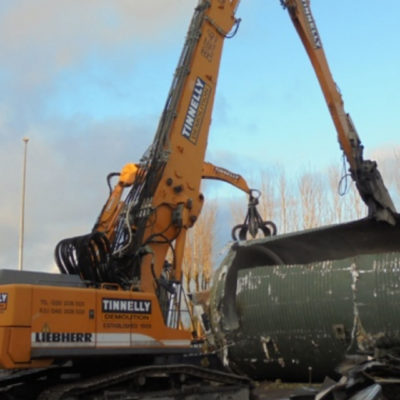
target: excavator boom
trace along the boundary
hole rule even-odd
[[[80,273],[84,279],[118,283],[127,289],[133,282],[145,292],[153,292],[159,289],[159,278],[168,269],[169,282],[180,282],[182,274],[181,268],[186,232],[196,222],[205,199],[200,192],[200,185],[203,174],[203,164],[217,83],[220,62],[224,40],[239,22],[235,17],[235,12],[240,0],[215,1],[203,0],[198,3],[191,21],[181,56],[179,60],[163,112],[152,144],[140,161],[129,191],[123,202],[119,202],[124,184],[118,184],[111,196],[91,234],[82,237],[63,240],[57,247],[57,259],[62,271],[71,270]],[[92,265],[90,269],[86,268],[89,259]],[[79,255],[75,259],[72,254],[73,250]],[[114,213],[108,213],[109,208],[114,208]],[[172,256],[166,262],[169,252]]]
[[[342,97],[332,76],[325,54],[322,43],[310,6],[310,0],[281,0],[281,4],[288,10],[290,17],[305,48],[316,74],[336,129],[339,143],[349,164],[351,176],[355,182],[360,195],[367,206],[369,215],[379,220],[385,221],[391,224],[395,224],[396,209],[384,183],[375,161],[363,159],[363,146],[349,114],[345,111]]]

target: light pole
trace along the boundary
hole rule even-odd
[[[29,140],[28,136],[23,138],[24,146],[23,168],[22,185],[22,191],[21,208],[20,225],[19,246],[18,269],[21,270],[23,269],[23,257],[24,235],[24,224],[25,202],[25,192],[26,170],[27,149],[27,145]]]

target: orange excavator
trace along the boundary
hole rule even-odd
[[[110,390],[125,398],[148,380],[157,379],[157,386],[167,374],[170,382],[182,382],[189,376],[215,383],[246,384],[247,378],[226,373],[214,368],[203,368],[216,362],[213,356],[205,351],[199,333],[192,331],[190,307],[182,286],[182,263],[186,234],[199,217],[204,201],[200,188],[201,179],[218,179],[231,183],[250,195],[249,212],[245,222],[235,230],[243,241],[248,232],[254,237],[260,229],[265,236],[273,236],[277,230],[273,223],[263,221],[256,211],[257,193],[249,189],[242,177],[204,161],[222,50],[224,41],[236,33],[240,21],[234,16],[240,0],[200,0],[195,10],[162,115],[152,144],[139,162],[127,164],[120,173],[109,175],[110,195],[91,233],[86,235],[62,240],[56,247],[55,256],[61,274],[0,270],[0,366],[3,370],[0,380],[0,389],[10,398],[62,399],[67,398],[109,398]],[[333,99],[327,97],[339,134],[339,141],[350,163],[352,175],[373,216],[393,223],[395,211],[374,163],[362,160],[362,147],[349,118],[341,108],[341,99],[333,92]],[[310,5],[307,0],[288,0],[283,3],[289,10],[303,39],[303,30],[311,29],[315,42],[310,54],[324,71],[329,70],[322,56],[317,56],[318,38],[312,30],[312,20],[308,19],[306,28],[295,10]],[[112,189],[110,180],[117,175],[119,180]]]
[[[182,262],[186,234],[198,218],[204,202],[200,184],[203,177],[224,180],[251,194],[242,177],[204,162],[206,147],[224,39],[235,35],[240,21],[234,17],[239,0],[200,0],[195,10],[167,99],[152,145],[137,164],[127,164],[120,173],[108,175],[108,183],[117,174],[118,179],[91,233],[86,235],[62,240],[56,247],[55,258],[62,275],[8,270],[0,270],[0,368],[13,372],[0,377],[1,387],[26,388],[25,398],[33,398],[32,380],[39,384],[40,398],[63,398],[71,388],[83,398],[91,391],[110,388],[114,382],[143,378],[160,373],[160,367],[149,370],[149,365],[160,363],[165,374],[167,365],[171,373],[182,374],[182,368],[172,370],[172,363],[200,357],[201,341],[198,333],[192,331],[190,308],[182,288]],[[68,376],[76,376],[69,389],[49,389],[53,385],[61,382],[66,370],[65,362],[69,362]],[[231,379],[215,371],[210,380]],[[117,376],[115,372],[119,364],[130,368]],[[78,384],[83,377],[92,377],[91,383]],[[100,372],[104,372],[101,382],[96,378]],[[184,367],[185,375],[190,372],[189,367]],[[138,366],[148,369],[137,371]]]

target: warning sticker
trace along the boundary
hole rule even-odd
[[[3,311],[7,309],[8,297],[8,293],[3,293],[5,292],[1,293],[0,294],[0,311]]]

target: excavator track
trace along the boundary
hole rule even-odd
[[[195,393],[199,394],[203,393],[206,398],[224,398],[224,394],[232,399],[246,399],[249,395],[250,380],[245,377],[192,365],[178,364],[176,365],[164,365],[122,369],[118,371],[66,384],[56,385],[45,390],[38,396],[38,400],[118,399],[174,398],[178,394],[183,399]]]
[[[52,366],[44,368],[25,369],[8,371],[2,370],[0,376],[0,400],[12,400],[16,399],[20,400],[27,399],[35,399],[41,391],[50,385],[54,385],[61,380],[63,376],[68,376],[72,377],[74,374],[78,376],[75,372],[71,375],[71,367],[63,366]]]
[[[3,370],[0,376],[0,393],[5,390],[3,388],[22,382],[26,382],[32,380],[36,380],[55,372],[60,373],[65,368],[61,367],[55,366],[53,367],[43,368],[29,369],[10,371]]]

